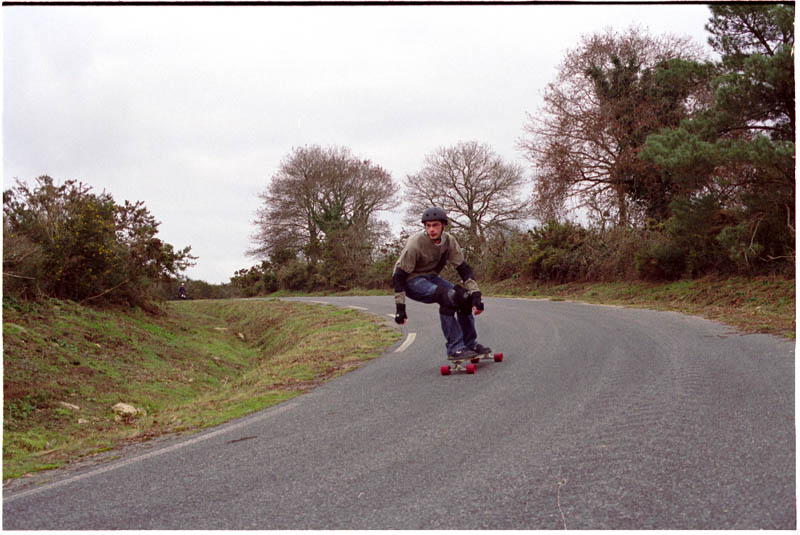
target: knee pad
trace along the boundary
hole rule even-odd
[[[443,286],[438,286],[435,291],[434,296],[435,302],[439,303],[440,306],[439,311],[440,315],[454,316],[458,309],[456,302],[455,294],[454,290],[450,290]]]

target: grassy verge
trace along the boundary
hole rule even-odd
[[[266,301],[195,301],[166,304],[166,314],[156,317],[133,311],[103,311],[57,301],[38,303],[3,301],[4,365],[3,479],[15,478],[28,473],[57,467],[86,456],[159,435],[197,430],[224,422],[299,395],[312,386],[354,368],[366,360],[379,355],[401,335],[384,321],[352,310],[270,300]],[[117,418],[111,407],[122,401],[141,410],[136,416]]]
[[[641,282],[545,284],[515,280],[483,285],[486,293],[490,295],[572,300],[596,304],[606,304],[674,311],[699,316],[731,325],[745,332],[765,333],[795,339],[796,330],[795,279],[763,277],[754,279],[740,278],[686,280],[661,284]]]

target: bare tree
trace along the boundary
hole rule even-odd
[[[407,220],[417,222],[424,209],[431,206],[439,206],[447,212],[451,225],[462,231],[469,238],[467,245],[480,254],[490,232],[505,228],[511,223],[526,219],[528,212],[528,200],[521,198],[521,190],[527,183],[521,166],[503,161],[488,145],[472,141],[459,143],[452,147],[438,149],[425,157],[423,169],[416,174],[407,176],[406,183],[409,204]]]
[[[655,168],[637,157],[647,135],[667,126],[673,126],[709,99],[707,78],[680,61],[700,59],[700,49],[687,38],[669,36],[653,37],[634,27],[622,35],[607,29],[605,33],[585,37],[579,46],[566,54],[555,81],[547,86],[541,111],[535,115],[529,114],[520,148],[536,168],[534,207],[540,219],[562,214],[567,199],[577,200],[576,205],[596,212],[595,217],[604,220],[614,214],[619,225],[627,225],[631,219],[631,211],[637,203],[649,210],[664,210],[668,193]]]
[[[251,256],[265,259],[275,252],[285,250],[301,253],[313,264],[320,260],[326,243],[331,244],[337,236],[354,235],[347,229],[357,229],[362,241],[368,243],[371,234],[382,235],[385,227],[376,218],[376,211],[391,209],[398,187],[390,174],[380,166],[353,156],[348,148],[326,148],[312,146],[293,149],[292,153],[282,161],[268,188],[259,196],[263,202],[254,222],[257,230],[252,237],[255,246],[247,252]]]

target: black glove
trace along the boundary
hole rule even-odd
[[[476,308],[477,310],[482,311],[485,309],[484,304],[481,299],[482,295],[480,291],[476,291],[471,294],[472,302],[472,306]]]
[[[406,312],[406,308],[405,304],[396,303],[396,307],[395,322],[399,324],[404,324],[407,318]]]

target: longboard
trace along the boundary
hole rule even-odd
[[[486,353],[470,359],[460,360],[455,360],[451,361],[446,365],[441,366],[440,371],[441,375],[449,375],[454,371],[463,371],[469,374],[475,374],[477,370],[477,364],[482,360],[492,360],[495,362],[503,362],[503,353]],[[468,360],[469,364],[465,364]]]

